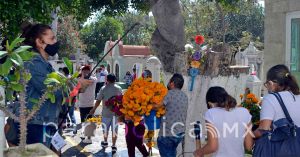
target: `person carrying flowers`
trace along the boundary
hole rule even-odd
[[[125,118],[126,130],[126,141],[128,152],[128,156],[131,157],[135,157],[135,147],[137,147],[144,157],[150,156],[149,155],[149,153],[146,148],[143,142],[144,142],[144,138],[145,130],[144,120],[141,118],[139,123],[135,126],[134,122],[131,120],[127,118]],[[149,81],[152,77],[152,75],[150,71],[149,70],[144,72],[146,72],[145,78],[143,79],[149,79]]]
[[[163,157],[176,157],[176,149],[178,145],[183,139],[185,132],[185,128],[184,126],[186,121],[188,105],[188,98],[186,94],[181,90],[184,84],[184,77],[180,74],[177,73],[173,75],[168,84],[168,88],[169,90],[162,103],[155,106],[155,108],[160,107],[158,106],[165,105],[166,111],[164,118],[162,120],[158,137],[157,142],[160,154]]]
[[[116,153],[117,149],[117,147],[115,146],[117,138],[118,127],[117,123],[118,121],[116,115],[109,107],[110,106],[103,105],[102,116],[102,124],[104,137],[104,141],[101,142],[101,146],[104,148],[108,148],[108,143],[107,141],[109,128],[111,128],[112,134],[112,154]],[[115,96],[122,95],[122,88],[116,84],[115,85],[116,77],[114,74],[108,74],[107,77],[107,85],[103,86],[97,96],[96,102],[94,107],[90,112],[90,114],[94,114],[95,111],[102,101],[104,102],[103,104],[112,97]]]

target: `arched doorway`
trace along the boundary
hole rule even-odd
[[[116,81],[119,82],[119,75],[120,77],[119,72],[119,65],[117,63],[115,66],[115,69]]]

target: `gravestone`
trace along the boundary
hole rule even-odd
[[[262,77],[261,74],[262,76],[263,58],[263,51],[258,50],[254,45],[254,43],[252,42],[250,42],[249,45],[244,51],[240,52],[240,51],[235,55],[236,65],[240,65],[249,66],[253,64],[254,66],[254,70],[256,71],[256,75],[260,78]]]
[[[147,60],[146,65],[147,69],[151,71],[152,75],[152,81],[155,82],[160,82],[160,77],[161,67],[161,63],[159,59],[157,57],[153,56],[151,57]]]
[[[252,63],[250,67],[250,74],[247,79],[246,86],[246,87],[250,89],[250,91],[258,97],[261,97],[261,91],[262,85],[262,81],[257,77],[254,65]]]

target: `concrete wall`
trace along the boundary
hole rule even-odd
[[[262,78],[260,79],[265,80],[265,75],[269,68],[277,64],[286,64],[286,59],[287,61],[286,54],[286,14],[290,12],[299,11],[300,11],[300,0],[265,0],[265,39],[264,44],[265,42],[264,57],[264,74]]]

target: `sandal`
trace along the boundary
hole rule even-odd
[[[110,147],[112,148],[112,154],[115,154],[117,151],[117,147],[115,146]]]
[[[102,141],[101,143],[101,147],[106,148],[108,147],[108,142],[106,142]]]

